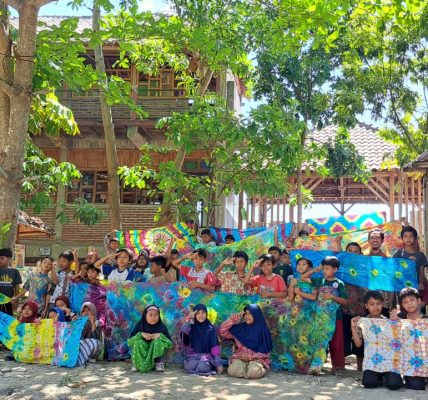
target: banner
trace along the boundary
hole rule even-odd
[[[362,229],[373,228],[374,226],[382,224],[386,222],[386,212],[375,212],[375,213],[356,215],[349,215],[311,219],[306,219],[306,223],[308,226],[309,235],[313,236],[318,235],[329,235],[343,232],[360,230]]]
[[[168,248],[169,245],[172,238],[176,238],[176,242],[173,248],[175,248],[181,252],[185,253],[192,249],[192,244],[196,243],[196,237],[195,237],[192,229],[184,223],[177,223],[161,227],[144,230],[139,230],[119,231],[115,233],[119,241],[121,247],[126,247],[133,251],[134,254],[138,255],[142,249],[148,249],[150,252],[150,256],[164,254]]]
[[[406,376],[428,377],[428,320],[424,319],[413,321],[407,319],[394,321],[383,319],[362,318],[359,322],[358,325],[362,332],[364,339],[364,353],[363,370],[367,369],[377,372],[394,372]]]
[[[145,306],[150,303],[160,306],[162,319],[167,325],[174,343],[173,361],[180,362],[180,330],[185,317],[194,305],[201,303],[207,306],[209,319],[217,327],[232,314],[241,312],[246,304],[258,303],[262,309],[272,334],[274,347],[271,357],[273,370],[285,369],[303,373],[307,373],[312,369],[319,372],[326,356],[326,348],[334,333],[337,304],[331,300],[317,302],[300,299],[293,302],[281,299],[261,299],[258,295],[246,296],[217,292],[209,293],[198,290],[191,291],[185,284],[178,283],[158,285],[130,282],[112,282],[106,286],[106,317],[105,340],[108,360],[123,359],[129,357],[129,350],[126,342],[133,328],[140,319]],[[78,310],[84,302],[88,300],[89,285],[73,283],[71,287],[71,303],[73,310]],[[223,357],[230,355],[230,344],[222,342]]]
[[[43,319],[40,324],[30,323],[21,323],[16,319],[4,313],[0,312],[0,340],[7,348],[11,350],[15,359],[19,362],[30,363],[47,364],[66,367],[74,367],[77,361],[81,335],[87,320],[86,316],[70,323],[54,321],[53,319]]]
[[[336,276],[345,283],[373,290],[381,290],[398,292],[405,287],[418,287],[418,281],[415,262],[409,259],[393,258],[388,258],[376,256],[367,256],[344,252],[336,253],[329,251],[293,250],[290,254],[290,259],[294,270],[297,275],[296,268],[297,260],[303,257],[310,259],[315,267],[319,266],[324,257],[334,255],[340,260],[340,267]],[[318,272],[312,277],[322,277],[322,273]]]
[[[341,239],[341,246],[342,250],[345,250],[347,244],[351,242],[357,242],[362,248],[363,253],[366,253],[370,251],[368,240],[368,233],[376,228],[384,232],[385,237],[382,245],[382,249],[388,256],[392,256],[396,250],[400,249],[403,247],[400,235],[402,228],[402,223],[399,221],[395,221],[386,223],[365,229],[361,229],[356,231],[336,233],[330,235],[326,235],[303,237],[296,238],[293,245],[294,249],[323,250],[328,250],[337,251],[337,240]]]
[[[220,245],[225,244],[225,239],[226,235],[232,235],[236,242],[237,242],[248,237],[262,232],[266,230],[266,227],[259,227],[249,228],[241,230],[237,229],[232,229],[220,227],[209,227],[210,230],[215,241]]]

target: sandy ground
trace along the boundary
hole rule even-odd
[[[303,399],[321,400],[340,399],[397,399],[428,400],[427,392],[419,392],[402,389],[395,392],[384,389],[363,389],[360,384],[361,374],[355,371],[355,364],[348,365],[342,377],[334,377],[327,372],[318,377],[279,372],[271,372],[265,378],[254,381],[246,381],[242,379],[230,378],[225,375],[210,377],[202,377],[187,375],[176,365],[168,367],[165,373],[152,373],[142,374],[131,371],[131,364],[123,362],[101,362],[83,367],[72,369],[7,362],[3,360],[6,353],[0,351],[0,399],[22,400],[39,399],[73,400],[90,399],[136,399],[195,400],[200,399],[215,400]]]

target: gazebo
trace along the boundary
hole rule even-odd
[[[394,151],[395,147],[380,137],[376,128],[366,124],[361,124],[349,130],[351,141],[355,146],[360,155],[365,158],[366,164],[373,174],[367,183],[356,182],[350,177],[344,177],[337,180],[331,177],[323,177],[313,172],[303,176],[303,187],[311,191],[313,198],[313,204],[329,204],[333,207],[342,215],[348,212],[356,204],[385,204],[389,209],[389,220],[405,219],[414,226],[423,227],[422,204],[422,177],[396,167],[388,169],[384,165],[385,157]],[[295,205],[290,204],[290,197],[296,192],[296,177],[291,177],[288,183],[293,190],[288,197],[273,199],[263,197],[246,199],[242,193],[239,197],[239,210],[245,208],[247,217],[247,226],[265,226],[285,222],[294,222]],[[329,126],[321,130],[312,132],[310,138],[318,143],[324,143],[335,136],[338,126]],[[242,227],[242,216],[239,212],[238,221],[238,226]]]

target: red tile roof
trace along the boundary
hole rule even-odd
[[[359,154],[364,157],[367,167],[371,170],[380,170],[385,157],[389,154],[394,152],[396,148],[394,145],[386,141],[377,133],[377,129],[367,124],[360,124],[355,127],[350,129],[349,128],[350,140],[355,146]],[[319,131],[315,130],[311,132],[310,136],[315,142],[324,143],[329,139],[334,137],[339,126],[331,125]]]

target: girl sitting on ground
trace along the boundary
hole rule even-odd
[[[172,340],[167,328],[162,321],[160,314],[160,309],[155,305],[148,305],[144,310],[142,317],[132,332],[128,341],[131,352],[132,370],[142,372],[148,372],[154,369],[157,372],[164,372],[164,358],[168,349],[172,348]]]
[[[264,376],[268,373],[270,364],[270,353],[273,347],[271,335],[261,309],[257,304],[250,304],[245,307],[242,313],[232,315],[230,318],[221,325],[219,332],[222,337],[226,339],[234,339],[236,343],[237,349],[230,359],[229,367],[227,372],[229,376],[251,379],[256,379]]]
[[[187,318],[185,323],[182,327],[181,331],[182,335],[182,350],[184,357],[184,368],[188,373],[202,375],[213,375],[217,373],[221,373],[223,369],[220,358],[220,349],[216,329],[208,319],[206,306],[202,304],[197,304]]]
[[[37,321],[39,305],[34,301],[28,300],[23,305],[21,314],[19,318],[19,322],[24,323],[33,323]]]

